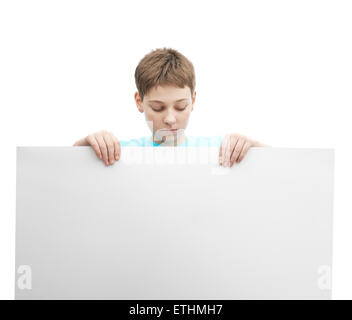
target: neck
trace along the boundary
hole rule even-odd
[[[184,143],[187,139],[187,138],[183,131],[182,134],[179,134],[171,136],[170,135],[168,139],[165,138],[167,137],[163,137],[162,140],[157,140],[157,138],[156,138],[153,133],[153,137],[152,137],[154,142],[162,146],[176,146]]]

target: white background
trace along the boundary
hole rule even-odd
[[[0,299],[14,299],[16,172],[16,146],[68,146],[90,133],[103,129],[111,131],[121,140],[136,138],[149,134],[144,115],[138,112],[133,97],[135,91],[134,72],[140,59],[154,48],[169,47],[179,50],[194,63],[197,82],[197,100],[187,131],[188,135],[220,135],[231,132],[237,132],[275,147],[311,147],[335,149],[335,195],[333,269],[332,287],[334,299],[352,299],[352,206],[351,202],[352,158],[351,144],[352,70],[352,3],[348,1],[222,1],[72,1],[2,1],[0,5],[0,128],[1,132],[0,271]]]

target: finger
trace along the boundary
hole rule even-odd
[[[107,146],[108,154],[108,160],[110,164],[113,164],[115,162],[114,157],[115,151],[113,139],[112,138],[110,133],[103,135],[103,138]]]
[[[220,161],[221,161],[221,165],[224,165],[224,155],[225,157],[224,151],[225,153],[228,137],[228,135],[225,135],[222,140],[221,147],[220,145],[220,150],[219,152],[221,156]]]
[[[228,158],[227,162],[227,166],[230,167],[231,165],[231,158],[234,152],[234,150],[236,146],[239,139],[240,138],[236,135],[232,135],[231,138],[231,142],[229,150]]]
[[[246,155],[248,151],[251,146],[251,144],[247,141],[244,146],[239,157],[237,161],[238,163],[241,162],[245,155]]]
[[[119,160],[120,156],[121,148],[119,140],[114,136],[113,135],[113,139],[115,148],[115,152],[114,156],[116,161]]]
[[[230,139],[230,143],[228,148],[227,151],[228,151],[226,157],[226,162],[225,166],[229,167],[230,166],[230,162],[233,151],[236,145],[238,140],[238,136],[235,135],[231,135]]]
[[[230,165],[232,167],[234,163],[238,158],[240,154],[245,143],[245,139],[241,138],[239,138],[233,150],[233,152],[231,156]]]
[[[97,134],[96,139],[98,143],[102,154],[103,160],[106,165],[108,165],[108,156],[107,147],[103,138],[103,136]]]
[[[222,142],[220,146],[219,155],[219,164],[222,165],[222,157],[223,155],[222,154],[224,138],[223,137]]]
[[[86,141],[87,139],[87,141],[92,147],[96,154],[99,159],[102,159],[102,155],[100,150],[99,145],[96,139],[93,135],[88,135]]]
[[[227,164],[228,159],[229,161],[230,155],[231,137],[233,136],[229,135],[226,135],[225,140],[224,146],[223,149],[223,157],[222,162],[223,160],[223,164],[226,168]]]

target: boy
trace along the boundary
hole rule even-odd
[[[267,145],[238,134],[228,134],[223,137],[186,137],[185,132],[190,115],[193,110],[196,95],[195,86],[195,74],[193,64],[182,54],[172,48],[154,49],[139,62],[135,72],[135,81],[138,90],[134,96],[138,111],[145,114],[147,123],[152,133],[152,137],[144,137],[127,141],[120,141],[110,132],[104,130],[96,133],[90,134],[86,137],[75,142],[73,146],[91,146],[99,158],[103,160],[106,165],[111,165],[120,159],[121,146],[220,146],[219,153],[219,165],[232,167],[235,161],[239,163],[251,147],[263,147]]]

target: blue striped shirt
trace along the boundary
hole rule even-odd
[[[204,147],[220,147],[222,140],[222,136],[187,136],[185,142],[176,146],[183,147],[199,147],[197,146]],[[151,136],[144,136],[136,139],[126,140],[120,140],[120,145],[123,146],[156,146],[154,147],[162,146],[162,144],[159,144],[153,141]]]

